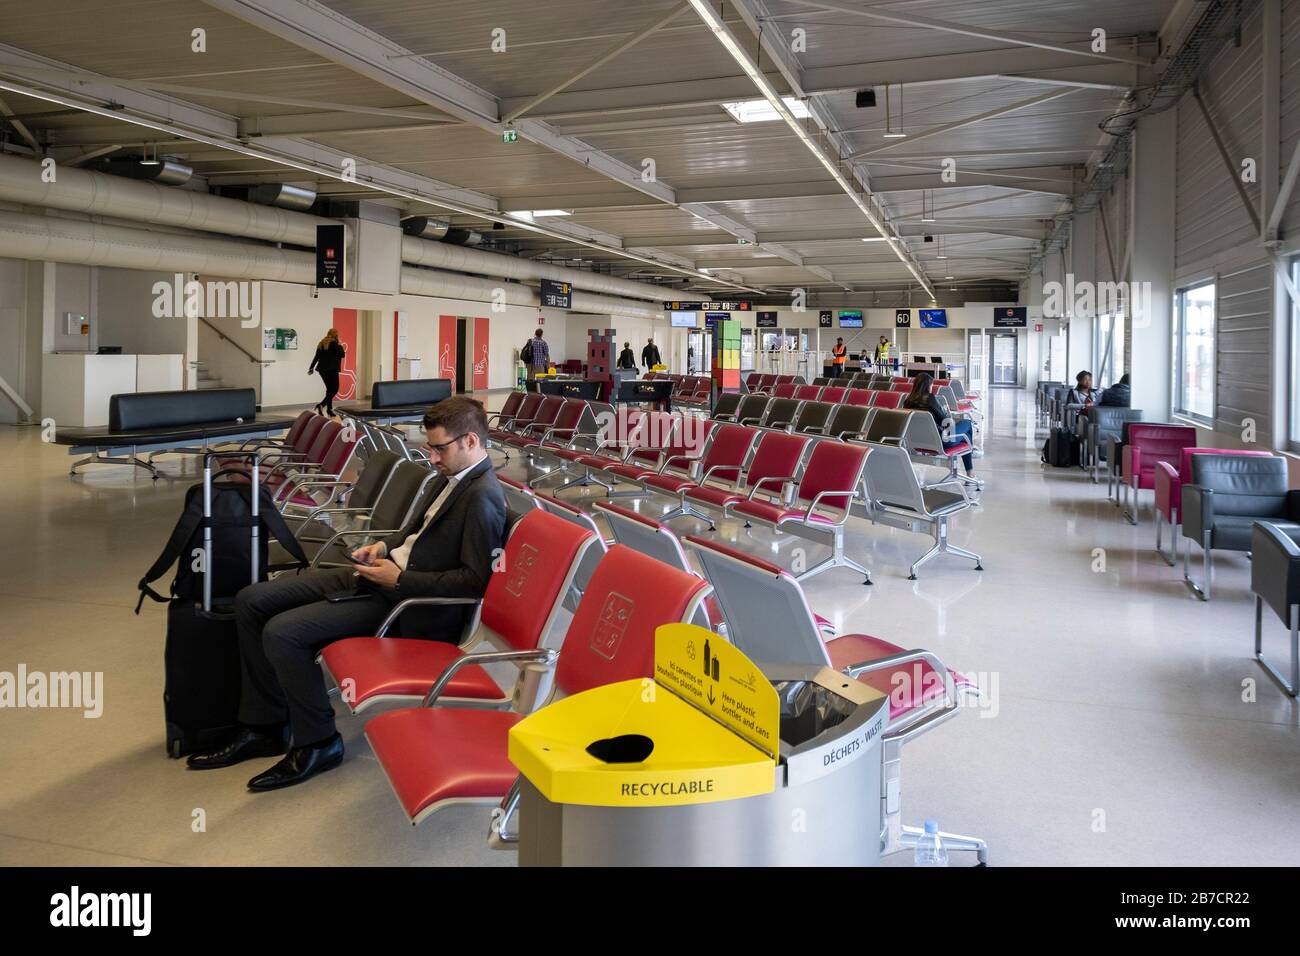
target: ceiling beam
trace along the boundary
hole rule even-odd
[[[1152,66],[1152,60],[1124,54],[1094,51],[1086,38],[1081,40],[1082,46],[1074,46],[1046,41],[1034,36],[1003,30],[995,30],[874,7],[851,7],[823,0],[788,0],[796,5],[834,11],[898,25],[985,39],[1014,46],[1034,48],[1080,57],[1143,66]]]
[[[394,41],[368,30],[349,18],[307,0],[204,0],[205,3],[403,94],[448,113],[497,136],[507,127],[501,118],[508,113],[492,94],[418,56]],[[641,171],[536,119],[521,119],[512,124],[519,135],[608,178],[671,205],[679,205],[673,188],[657,179],[645,180]],[[692,205],[681,208],[717,226],[752,241],[752,229],[706,207]]]
[[[504,119],[505,123],[511,123],[555,95],[561,92],[591,73],[615,59],[623,53],[666,26],[689,9],[689,4],[684,0],[666,14],[648,26],[616,44],[581,70],[562,81],[507,112]]]
[[[38,154],[43,153],[43,150],[29,129],[8,105],[3,98],[0,98],[0,116],[4,117],[13,128],[28,144]]]
[[[1053,52],[1036,50],[1017,51],[1014,63],[1018,71],[1008,74],[1008,50],[993,50],[866,62],[826,67],[808,67],[801,72],[804,95],[848,93],[886,83],[908,85],[994,79],[1017,80],[1123,91],[1140,84],[1137,67],[1112,64],[1077,65],[1077,59]],[[551,97],[545,109],[534,113],[535,119],[557,119],[709,106],[753,97],[753,86],[745,75],[566,91]],[[764,75],[783,96],[792,92],[781,72],[768,69]],[[500,103],[507,112],[527,101],[524,97],[505,97]]]
[[[576,224],[549,223],[545,225],[522,222],[498,210],[494,198],[304,140],[283,138],[252,145],[239,140],[237,118],[212,109],[153,92],[115,85],[112,81],[0,43],[0,90],[6,90],[125,123],[137,128],[223,148],[247,158],[285,165],[284,178],[298,179],[305,175],[326,180],[344,181],[343,160],[348,158],[356,163],[355,183],[409,203],[484,217],[533,234],[560,238],[628,259],[679,271],[698,279],[715,281],[693,269],[661,262],[645,254],[623,250],[619,239]]]
[[[983,170],[968,170],[960,172],[956,182],[945,181],[940,171],[912,173],[872,177],[873,187],[880,192],[968,188],[979,186],[998,186],[1009,187],[1022,191],[1060,195],[1071,195],[1076,184],[1071,180],[1050,175],[1038,179],[1028,175],[1034,166],[1021,169]],[[1042,167],[1043,173],[1048,173],[1057,167]]]

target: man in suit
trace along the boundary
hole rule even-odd
[[[287,755],[274,766],[249,780],[249,790],[260,791],[292,786],[341,763],[344,749],[316,658],[323,647],[341,638],[371,634],[399,601],[412,597],[481,598],[504,539],[506,509],[503,494],[486,452],[488,426],[482,403],[467,397],[451,397],[430,408],[423,420],[431,463],[441,476],[433,483],[431,504],[408,527],[385,539],[352,551],[355,567],[311,570],[244,587],[234,601],[242,667],[240,729],[226,746],[188,757],[192,769],[222,768],[254,757]],[[415,608],[400,618],[402,636],[458,642],[473,613],[471,603]]]

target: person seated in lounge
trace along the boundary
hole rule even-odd
[[[1092,385],[1092,374],[1085,370],[1079,372],[1076,377],[1076,386],[1067,392],[1066,404],[1085,408],[1095,403],[1097,395]]]
[[[1125,373],[1118,382],[1103,391],[1098,401],[1100,406],[1130,407],[1131,401],[1130,378],[1129,374]]]
[[[944,448],[948,449],[967,441],[973,448],[973,427],[971,421],[965,418],[954,420],[931,390],[933,379],[930,373],[923,372],[915,375],[912,388],[904,400],[903,408],[928,411],[934,419],[942,437]],[[973,476],[973,452],[967,452],[962,457],[965,473],[969,476]]]
[[[625,342],[623,349],[618,357],[617,368],[625,370],[635,370],[637,367],[635,357],[629,342]]]
[[[494,556],[503,545],[506,514],[504,496],[486,452],[488,425],[482,403],[467,397],[451,397],[431,407],[423,419],[429,457],[437,472],[436,493],[427,510],[400,532],[352,551],[353,567],[304,571],[242,588],[235,601],[242,679],[238,732],[224,746],[188,757],[191,769],[223,768],[251,758],[285,755],[283,759],[248,782],[249,789],[259,792],[294,785],[341,763],[344,746],[335,728],[333,709],[316,659],[322,648],[341,638],[371,634],[400,600],[417,597],[480,598],[486,590]],[[412,608],[398,620],[403,636],[457,642],[473,610],[472,604]]]

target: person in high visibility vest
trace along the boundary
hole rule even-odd
[[[886,336],[881,335],[879,343],[876,348],[876,361],[878,368],[881,373],[887,373],[889,366],[889,343]]]
[[[836,343],[832,350],[832,377],[837,378],[841,377],[845,368],[847,357],[847,349],[843,342],[843,338],[837,338]]]

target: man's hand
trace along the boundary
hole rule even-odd
[[[381,560],[377,564],[369,565],[360,565],[355,568],[357,574],[368,581],[383,588],[394,588],[402,571],[392,560]]]
[[[373,565],[386,555],[386,546],[381,542],[377,542],[360,547],[351,552],[351,556],[358,561],[362,562],[367,565]]]

